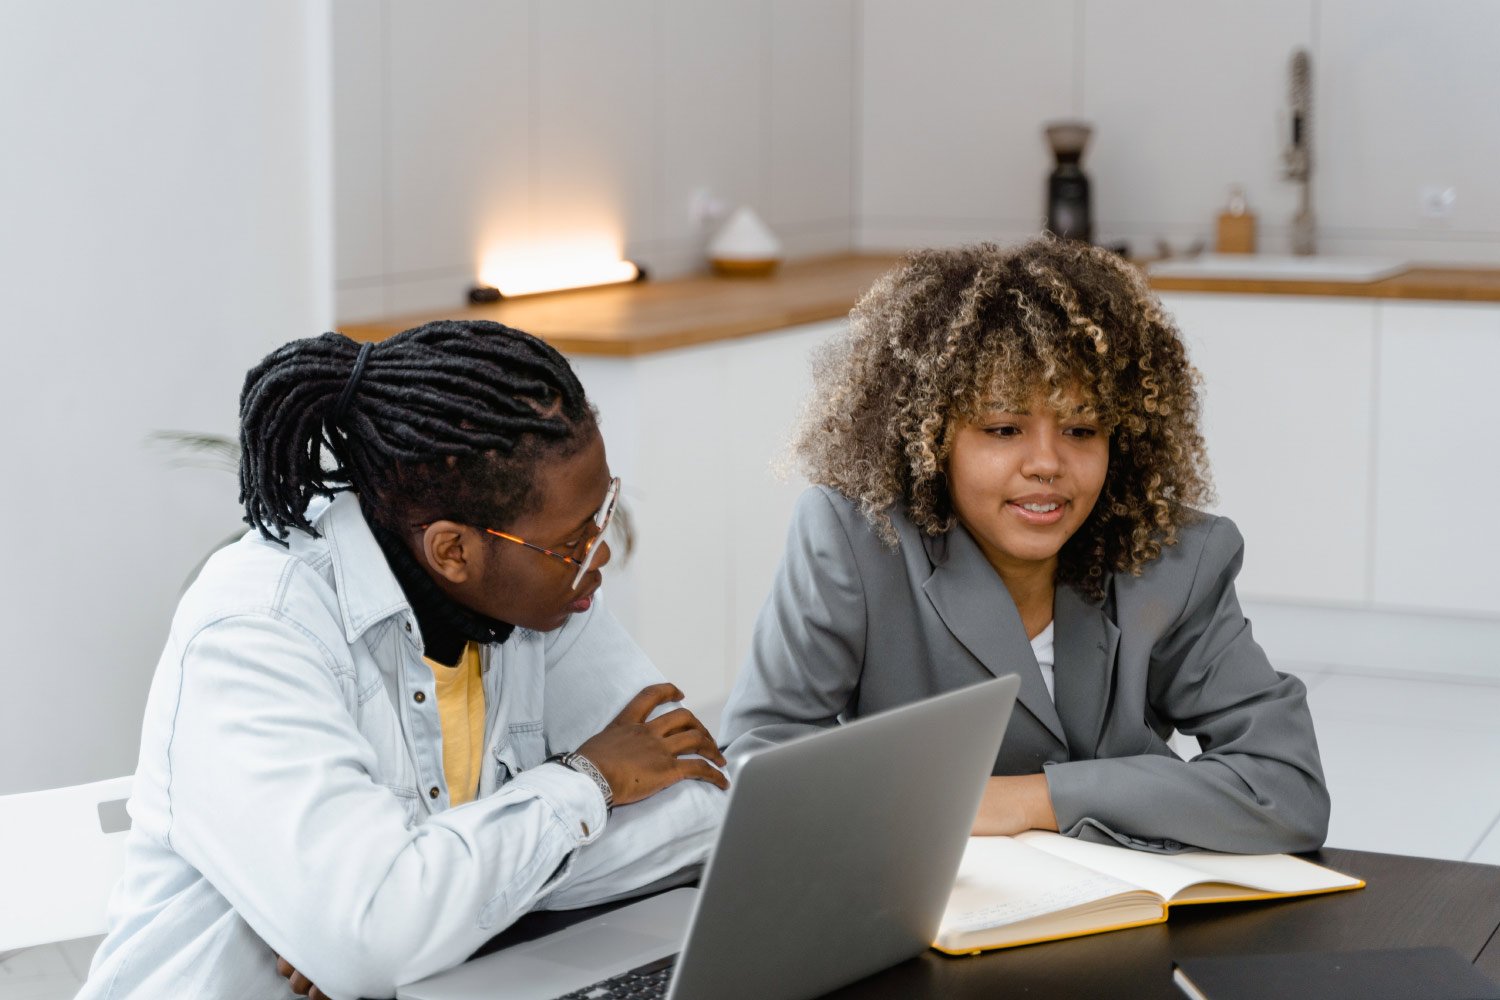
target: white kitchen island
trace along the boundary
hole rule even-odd
[[[1222,512],[1237,521],[1248,543],[1239,593],[1274,662],[1500,677],[1500,537],[1487,523],[1500,489],[1500,445],[1491,429],[1492,382],[1500,368],[1500,272],[1432,270],[1372,283],[1154,280],[1204,376],[1204,427]],[[890,256],[846,256],[790,265],[769,282],[701,278],[516,300],[450,312],[496,320],[540,335],[568,355],[599,411],[613,469],[622,479],[636,547],[627,561],[618,537],[604,597],[648,653],[697,707],[717,707],[729,690],[780,556],[790,512],[803,483],[776,470],[810,382],[810,359],[818,347],[839,333],[858,294],[894,261]],[[426,314],[344,329],[358,339],[376,339],[439,316]]]

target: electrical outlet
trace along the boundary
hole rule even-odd
[[[1451,219],[1457,197],[1456,190],[1452,185],[1434,184],[1423,184],[1419,190],[1419,203],[1421,217],[1426,220],[1439,221]]]
[[[708,187],[699,187],[692,192],[689,199],[688,213],[690,221],[697,230],[704,231],[712,228],[725,219],[728,208],[725,202]]]

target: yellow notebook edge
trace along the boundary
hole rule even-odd
[[[1053,941],[1089,936],[1121,930],[1163,923],[1168,919],[1167,909],[1164,904],[1160,916],[1145,920],[1050,935],[999,944],[959,949],[949,949],[934,943],[930,945],[931,949],[946,955],[958,957],[975,955],[988,951],[999,950]]]
[[[1156,918],[1032,938],[992,945],[959,949],[945,948],[934,942],[929,946],[933,950],[949,956],[959,957],[975,955],[986,952],[1093,935],[1167,922],[1172,907],[1212,903],[1246,902],[1277,899],[1285,899],[1337,893],[1365,888],[1367,883],[1361,879],[1355,879],[1354,884],[1288,892],[1270,892],[1200,899],[1163,902],[1161,915]]]

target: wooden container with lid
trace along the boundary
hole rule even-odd
[[[1250,254],[1256,251],[1256,216],[1248,210],[1242,187],[1237,185],[1232,187],[1228,204],[1218,218],[1216,243],[1215,248],[1217,253],[1233,253]]]

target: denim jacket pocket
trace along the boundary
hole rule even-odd
[[[385,788],[390,791],[404,809],[406,818],[406,827],[410,829],[420,824],[426,813],[419,792],[414,788],[403,785],[382,783]]]
[[[509,739],[516,752],[518,762],[522,771],[543,763],[548,755],[542,721],[525,723],[516,723],[509,726]]]
[[[508,728],[504,738],[496,748],[495,755],[497,766],[497,788],[520,772],[545,762],[547,755],[546,741],[541,722],[511,724]]]

